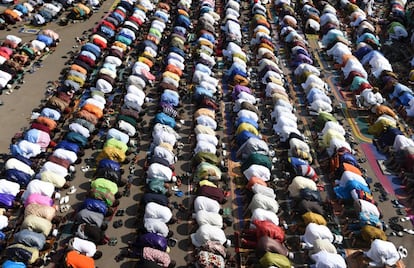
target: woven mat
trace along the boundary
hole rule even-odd
[[[243,175],[242,174],[240,168],[240,162],[236,162],[229,159],[228,160],[228,173],[231,178],[239,177]],[[235,186],[239,186],[239,182],[235,184],[237,185]]]
[[[28,33],[36,35],[37,34],[40,32],[40,29],[29,28],[23,27],[19,30],[19,33]]]
[[[347,256],[346,260],[348,267],[349,268],[368,268],[368,260],[361,254],[356,254],[361,251],[360,250],[354,249],[345,249],[346,254]],[[394,267],[399,268],[406,268],[405,264],[400,260],[397,263]]]
[[[380,168],[383,174],[389,176],[393,175],[393,174],[389,172],[387,168],[384,164],[384,160],[377,160],[378,165]]]

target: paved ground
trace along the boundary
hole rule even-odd
[[[2,127],[0,134],[0,146],[1,152],[7,152],[9,144],[10,138],[23,127],[27,127],[32,109],[40,106],[41,102],[45,95],[48,81],[58,80],[61,72],[70,57],[68,52],[77,50],[71,48],[76,44],[75,37],[81,36],[84,31],[93,28],[96,22],[100,20],[105,11],[109,10],[112,3],[111,1],[106,1],[100,10],[93,15],[88,21],[69,24],[63,27],[53,22],[41,28],[44,29],[48,28],[56,31],[60,35],[62,40],[54,52],[46,57],[43,61],[43,67],[32,73],[25,74],[24,79],[25,83],[21,85],[20,89],[14,90],[12,94],[6,95],[6,89],[0,98],[4,103],[0,108],[0,124]],[[21,25],[10,27],[11,31],[1,31],[3,38],[8,34],[14,34],[20,37],[25,41],[31,40],[36,36],[32,34],[20,33]]]
[[[24,79],[25,83],[20,85],[20,89],[14,89],[11,94],[6,94],[6,89],[0,98],[4,103],[0,108],[0,124],[5,127],[0,133],[0,153],[6,154],[10,143],[10,139],[16,133],[22,131],[29,126],[31,112],[33,108],[40,107],[49,81],[59,80],[61,70],[66,67],[65,65],[70,59],[70,51],[76,52],[79,48],[73,48],[76,44],[75,38],[81,36],[85,30],[92,29],[99,20],[105,15],[105,11],[110,10],[112,2],[106,1],[99,11],[94,14],[88,21],[75,23],[62,27],[54,22],[42,28],[51,28],[60,34],[62,41],[53,53],[47,56],[43,61],[43,67],[32,73],[25,74]],[[133,174],[134,178],[130,197],[122,197],[118,209],[125,209],[127,213],[123,217],[114,216],[107,231],[107,236],[117,238],[118,243],[115,247],[106,245],[98,247],[104,253],[102,258],[96,262],[98,267],[130,267],[134,264],[132,260],[126,259],[120,262],[116,262],[115,258],[125,246],[127,242],[135,237],[135,231],[138,227],[136,221],[138,202],[142,195],[141,189],[144,183],[142,179],[144,162],[151,138],[151,130],[147,123],[141,130],[140,136],[142,140],[138,148],[136,171]],[[186,267],[187,263],[191,263],[187,256],[192,250],[191,244],[188,239],[190,233],[194,232],[193,227],[188,219],[191,214],[191,210],[181,212],[174,208],[174,213],[179,218],[179,222],[170,227],[175,233],[173,237],[178,240],[177,245],[171,249],[171,256],[177,260],[177,267]],[[189,164],[191,160],[190,147],[187,137],[191,133],[193,108],[190,102],[186,102],[183,115],[185,122],[179,133],[185,137],[183,141],[185,146],[176,166],[179,176],[189,170]],[[85,190],[89,188],[87,179],[92,176],[92,171],[83,173],[81,169],[86,166],[96,151],[88,149],[81,165],[77,165],[77,173],[74,182],[79,189],[77,193],[71,197],[70,204],[74,206],[85,197]],[[182,197],[172,197],[172,201],[189,209],[191,202],[190,191],[192,187],[190,181],[184,181],[181,190],[186,194]],[[19,33],[21,26],[19,25],[4,33],[17,35],[25,41],[31,40],[35,35]],[[148,105],[147,112],[144,121],[149,122],[155,113],[156,103]],[[122,228],[115,229],[111,223],[116,219],[122,219],[124,223]],[[62,238],[71,235],[66,231],[70,230],[70,221],[63,229]],[[156,98],[159,93],[154,89],[149,89],[150,97]],[[228,233],[232,234],[232,229],[228,228]],[[129,174],[127,165],[125,175]],[[233,204],[229,202],[229,207]]]
[[[15,133],[29,126],[29,120],[32,109],[40,105],[44,96],[48,80],[58,80],[61,71],[70,57],[68,51],[76,51],[72,47],[76,44],[75,37],[81,36],[84,30],[93,28],[96,22],[104,15],[104,11],[108,10],[113,3],[106,1],[99,12],[95,13],[88,21],[69,25],[62,27],[52,23],[43,28],[50,28],[57,31],[61,36],[62,41],[54,52],[43,60],[43,67],[32,73],[26,74],[24,78],[25,82],[18,90],[14,90],[12,94],[8,95],[3,94],[0,99],[4,101],[4,105],[0,107],[0,125],[2,129],[0,133],[0,153],[7,153],[10,139]],[[135,216],[137,211],[137,203],[140,197],[140,190],[143,183],[140,179],[143,170],[138,168],[135,174],[137,178],[133,183],[130,196],[122,198],[119,208],[126,209],[126,214],[122,218],[124,222],[124,227],[115,230],[110,224],[108,235],[112,237],[117,237],[119,242],[115,247],[105,246],[99,247],[104,253],[104,257],[96,263],[98,267],[131,267],[133,262],[127,259],[118,264],[113,258],[120,252],[120,248],[125,246],[126,242],[131,239],[136,228]],[[173,210],[181,220],[171,228],[175,231],[174,237],[179,241],[170,253],[177,261],[179,267],[185,267],[187,254],[191,249],[187,239],[192,227],[187,219],[188,213]],[[143,141],[140,145],[140,151],[138,155],[138,166],[142,166],[149,144],[148,125],[144,125],[142,137]],[[190,159],[188,140],[185,138],[183,142],[186,146],[177,165],[179,171],[183,175],[188,169],[188,163]],[[192,185],[187,181],[183,181],[181,188],[185,194],[182,198],[174,197],[172,200],[188,208],[191,198],[189,194]],[[193,108],[188,101],[184,107],[186,121],[180,133],[186,135],[190,134],[192,127],[191,121]],[[406,234],[402,237],[389,237],[397,245],[403,245],[408,248],[409,252],[414,252],[413,236]],[[75,181],[81,189],[87,189],[87,178],[91,175],[89,171],[85,174],[79,169],[87,164],[83,163],[77,166],[77,176]],[[390,201],[379,203],[386,220],[397,215]],[[371,168],[376,166],[376,162],[368,161],[363,165],[368,171],[368,175],[373,178],[373,182],[378,181],[378,172]],[[71,200],[72,205],[84,197],[84,191],[80,190],[76,195],[76,200]],[[223,142],[228,144],[229,138],[226,132],[221,132]],[[18,34],[25,40],[31,40],[33,34]],[[230,202],[226,205],[233,209],[237,208],[237,202]],[[363,144],[364,139],[358,140],[358,129],[353,129],[355,138]],[[232,182],[232,197],[236,196],[235,189],[236,185]],[[20,27],[2,33],[17,33]],[[362,158],[364,156],[364,147],[359,146]],[[93,151],[88,151],[85,160],[92,155]],[[148,121],[152,114],[149,112],[144,120]],[[407,267],[414,267],[414,263],[412,264],[407,260]],[[233,228],[228,228],[226,232],[231,235]],[[230,108],[228,103],[222,103],[223,107]],[[404,223],[404,227],[413,228],[408,223]],[[389,199],[394,199],[393,193],[390,192]],[[379,193],[375,193],[376,201]],[[237,210],[233,214],[238,215]],[[316,50],[316,46],[311,48]],[[148,110],[151,111],[151,105]],[[338,116],[342,116],[339,112]]]
[[[28,127],[32,110],[37,107],[41,107],[42,100],[45,96],[48,81],[52,81],[59,80],[60,73],[70,58],[70,51],[77,51],[78,48],[72,48],[77,44],[75,38],[81,36],[85,30],[92,29],[111,7],[114,2],[106,1],[97,13],[96,11],[88,21],[75,23],[62,27],[55,23],[51,23],[41,28],[48,28],[54,30],[60,35],[62,40],[54,52],[46,57],[43,61],[43,67],[32,73],[25,74],[24,79],[25,83],[17,90],[14,90],[12,94],[7,95],[5,90],[0,98],[4,103],[0,108],[0,124],[3,128],[0,132],[0,152],[4,154],[8,152],[11,137],[17,132],[21,131],[26,127]],[[119,241],[116,247],[105,246],[99,249],[104,251],[104,257],[96,263],[98,267],[117,267],[120,265],[114,261],[114,257],[120,252],[119,248],[126,245],[125,243],[133,237],[129,237],[136,227],[132,216],[136,213],[137,203],[139,196],[132,193],[129,199],[123,198],[120,207],[128,210],[123,218],[125,222],[124,227],[116,230],[110,225],[108,233],[111,237],[117,237]],[[77,166],[77,177],[74,182],[80,187],[84,189],[79,191],[76,195],[76,200],[72,197],[70,203],[73,205],[84,198],[84,191],[87,186],[87,180],[80,170],[81,166],[85,165],[84,161],[82,164]],[[35,35],[18,33],[20,26],[11,28],[9,32],[3,31],[1,35],[14,34],[23,38],[24,41],[30,41]],[[131,192],[137,192],[137,188],[132,187]],[[126,261],[123,267],[131,267]]]

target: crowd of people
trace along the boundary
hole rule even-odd
[[[307,72],[297,73],[299,80],[306,80],[301,85],[312,110],[312,102],[319,101],[319,107],[323,107],[318,112],[316,129],[319,133],[319,146],[326,151],[330,161],[330,177],[335,183],[334,191],[337,198],[345,204],[342,215],[347,223],[341,232],[356,237],[350,245],[355,246],[355,241],[361,242],[360,247],[372,247],[365,255],[372,265],[394,265],[398,260],[407,256],[407,250],[401,247],[397,249],[391,242],[383,242],[388,239],[384,231],[386,227],[381,219],[382,215],[373,199],[371,190],[366,178],[365,170],[360,167],[352,145],[348,142],[349,136],[335,118],[326,114],[332,111],[331,100],[322,80],[312,77],[312,73],[317,76],[319,71],[307,70]],[[375,27],[367,18],[367,14],[355,4],[343,0],[340,5],[352,30],[357,47],[353,55],[347,35],[341,29],[341,22],[334,7],[322,2],[315,5],[307,3],[302,7],[303,15],[314,20],[319,23],[321,42],[327,54],[332,57],[342,73],[342,87],[355,93],[359,106],[371,110],[378,117],[369,128],[367,132],[377,136],[391,126],[396,126],[396,113],[389,107],[384,104],[385,99],[380,93],[384,91],[372,87],[368,76],[371,75],[371,81],[381,81],[382,77],[390,75],[392,67],[388,60],[377,50],[380,46],[380,41],[376,35]],[[412,143],[410,139],[403,136],[400,130],[401,148]],[[405,34],[389,36],[392,39],[403,38]],[[398,83],[394,83],[394,90],[405,86]],[[365,69],[368,64],[369,74]],[[393,95],[393,101],[398,97]],[[316,15],[320,16],[318,20]]]
[[[8,215],[21,206],[24,212],[14,228],[10,228],[9,240],[14,242],[5,245],[7,253],[3,267],[11,267],[15,265],[42,265],[48,252],[57,249],[58,244],[54,244],[56,237],[60,237],[60,224],[65,221],[73,203],[70,198],[78,189],[69,183],[75,178],[75,164],[79,164],[86,148],[91,147],[91,141],[101,127],[108,130],[103,137],[105,141],[96,159],[96,169],[85,199],[76,206],[74,219],[73,234],[66,242],[64,257],[57,264],[75,267],[95,267],[94,260],[100,258],[102,254],[96,246],[110,242],[105,234],[107,224],[119,203],[119,199],[122,195],[118,189],[126,184],[126,180],[122,179],[122,164],[128,163],[127,156],[129,138],[135,136],[140,109],[134,100],[129,103],[126,97],[118,116],[114,118],[104,117],[106,110],[116,104],[108,104],[105,96],[110,94],[117,82],[117,71],[138,35],[141,26],[146,18],[146,13],[154,8],[151,2],[143,0],[139,2],[139,8],[134,8],[135,3],[128,1],[121,1],[111,13],[99,23],[118,30],[114,36],[109,36],[98,27],[88,42],[83,45],[58,87],[56,93],[47,100],[46,104],[33,114],[31,128],[18,137],[13,138],[10,148],[11,154],[5,164],[3,174],[5,179],[2,185],[2,206],[6,208],[4,215]],[[130,83],[128,93],[132,96],[142,97],[137,86]],[[149,82],[143,71],[136,69],[135,74],[144,84]],[[46,36],[54,32],[45,30],[42,34]],[[3,227],[7,229],[7,220]],[[60,212],[63,216],[56,216]]]
[[[244,229],[240,231],[238,240],[242,248],[255,249],[255,254],[260,267],[293,267],[294,254],[285,246],[286,238],[285,222],[279,218],[280,214],[285,212],[279,210],[280,197],[276,196],[274,187],[277,180],[276,169],[282,165],[275,153],[276,148],[281,148],[278,144],[269,144],[258,130],[265,131],[258,125],[253,125],[257,131],[242,140],[240,134],[236,136],[238,148],[237,158],[240,162],[244,177],[248,180],[244,190],[247,207],[246,216],[252,215],[244,221]],[[289,99],[287,90],[285,87],[287,83],[280,65],[280,58],[275,58],[278,54],[278,48],[275,40],[273,22],[270,16],[271,11],[259,3],[253,3],[251,7],[250,36],[250,49],[253,55],[249,60],[249,64],[258,66],[251,73],[251,83],[255,90],[250,92],[253,102],[246,98],[243,102],[242,107],[246,102],[259,107],[263,113],[260,118],[260,113],[256,107],[257,118],[274,122],[272,130],[282,144],[292,144],[290,151],[296,158],[300,152],[295,150],[300,148],[303,141],[303,137],[298,129],[297,119],[293,112],[293,107]],[[259,106],[262,101],[267,103],[267,99],[272,110],[263,109]]]
[[[151,135],[152,141],[149,146],[146,161],[144,166],[145,174],[145,189],[139,205],[139,211],[137,216],[138,228],[137,236],[130,242],[128,250],[120,253],[119,257],[138,258],[137,267],[175,267],[176,263],[169,254],[171,249],[177,241],[172,237],[174,233],[169,226],[177,221],[172,211],[172,206],[169,199],[171,195],[170,185],[176,183],[177,192],[180,182],[175,173],[174,165],[178,158],[174,150],[178,148],[181,137],[178,133],[179,125],[179,114],[178,110],[181,105],[181,98],[182,92],[179,87],[181,78],[186,69],[186,49],[184,45],[189,29],[191,25],[188,12],[191,5],[191,1],[181,1],[177,3],[159,3],[155,11],[147,34],[140,46],[138,60],[133,67],[133,74],[129,79],[134,82],[140,74],[154,81],[154,77],[149,71],[160,73],[160,81],[152,83],[154,90],[146,95],[153,100],[159,99],[158,103],[148,103],[147,109],[155,109],[154,117],[150,124],[152,131]],[[138,101],[143,102],[145,97],[133,100],[127,93],[124,100],[132,103]],[[136,83],[140,90],[144,90],[146,86]],[[156,59],[160,59],[155,67]]]
[[[289,100],[289,96],[280,67],[276,65],[272,71],[264,75],[267,79],[266,97],[271,97],[274,107],[272,117],[276,122],[272,128],[279,138],[279,142],[287,147],[287,161],[294,177],[288,178],[290,183],[288,189],[294,215],[301,215],[305,229],[299,247],[309,252],[310,260],[306,262],[337,267],[346,267],[345,256],[341,246],[343,239],[341,234],[348,234],[362,244],[350,243],[354,246],[370,248],[364,255],[369,263],[375,265],[394,265],[399,260],[407,256],[407,250],[401,247],[397,249],[392,243],[388,242],[382,217],[366,180],[365,170],[360,167],[353,145],[348,142],[349,136],[333,114],[333,103],[330,90],[324,80],[320,78],[320,70],[313,65],[314,60],[306,39],[299,29],[301,25],[297,22],[302,20],[304,32],[319,33],[321,37],[321,43],[329,56],[341,67],[343,80],[342,85],[357,93],[360,106],[370,109],[378,116],[383,116],[376,121],[396,120],[396,115],[392,108],[386,106],[379,90],[370,85],[364,66],[369,64],[371,74],[377,79],[382,75],[392,72],[391,64],[377,50],[380,42],[369,29],[376,29],[366,18],[364,11],[354,4],[342,1],[340,7],[349,12],[350,25],[355,28],[355,36],[358,47],[366,54],[353,57],[347,36],[340,30],[341,22],[337,15],[335,7],[325,2],[317,3],[309,2],[301,3],[295,11],[288,1],[276,1],[275,6],[278,17],[279,36],[287,49],[288,61],[300,92],[304,93],[303,101],[310,115],[316,116],[314,123],[318,148],[325,152],[330,164],[329,177],[335,184],[334,190],[336,199],[345,204],[342,209],[345,224],[343,228],[338,228],[329,221],[333,217],[325,209],[321,198],[319,180],[318,176],[311,166],[313,159],[307,139],[298,128],[298,120],[294,113],[294,107]],[[278,267],[290,267],[290,261],[285,256],[293,259],[294,255],[283,245],[283,230],[273,233],[280,235],[271,239],[262,233],[259,241],[257,226],[252,235],[250,230],[241,232],[241,247],[256,248],[259,258],[264,251],[258,248],[265,245],[274,252],[284,255],[271,258],[273,262],[281,261]],[[402,147],[413,142],[406,137],[398,129]],[[279,207],[262,200],[269,211],[277,212]],[[377,130],[382,134],[384,123],[379,128],[374,121],[368,132]],[[267,180],[265,174],[261,174],[260,184]],[[253,205],[257,205],[256,194],[252,198]],[[251,43],[265,38],[263,34]],[[272,218],[274,223],[279,224],[279,218]],[[244,174],[249,181],[247,185],[250,189],[251,179]],[[389,38],[400,38],[405,36],[394,35]],[[272,40],[268,32],[266,38]],[[390,142],[389,136],[383,140]],[[303,17],[296,17],[298,13]]]
[[[261,168],[254,168],[256,173],[252,177],[246,169],[243,173],[248,181],[246,188],[246,197],[252,198],[248,207],[251,211],[250,228],[240,232],[240,247],[254,249],[261,267],[290,267],[295,263],[314,263],[316,267],[322,266],[333,267],[347,267],[344,257],[337,253],[336,245],[341,245],[343,237],[327,226],[328,222],[322,199],[318,185],[319,177],[312,165],[313,157],[308,139],[299,128],[298,118],[295,113],[296,106],[291,100],[288,84],[284,71],[275,56],[276,49],[271,32],[277,29],[269,21],[267,10],[256,3],[252,8],[256,12],[252,43],[257,50],[258,78],[265,93],[260,95],[269,100],[273,108],[271,116],[274,123],[273,128],[274,134],[278,137],[276,146],[284,152],[274,158],[269,158],[269,148],[263,150],[264,146],[256,152],[241,160],[242,164],[242,170],[253,163],[261,164]],[[288,1],[277,1],[275,5],[280,40],[284,43],[289,64],[300,88],[307,93],[310,89],[314,89],[312,93],[306,95],[306,100],[308,111],[312,116],[332,111],[330,98],[324,95],[326,90],[325,82],[319,77],[320,73],[318,69],[312,65],[313,61],[305,40],[302,34],[298,31],[298,18]],[[282,173],[287,185],[289,207],[285,206],[283,213],[278,214],[279,205],[273,184],[279,180],[270,174],[282,174],[272,166],[272,162],[288,174]],[[299,218],[303,224],[295,232],[304,232],[300,239],[300,248],[310,255],[297,255],[293,247],[288,248],[285,241],[290,221]],[[284,219],[279,219],[279,215],[284,215]],[[255,159],[262,159],[257,163]]]
[[[134,141],[140,134],[138,128],[148,108],[157,107],[152,122],[152,139],[145,164],[145,188],[137,217],[138,235],[119,256],[137,259],[136,267],[173,267],[177,264],[169,253],[176,243],[170,225],[176,222],[170,197],[172,192],[180,197],[181,176],[176,174],[175,167],[182,146],[180,133],[182,99],[192,90],[193,113],[192,182],[196,185],[192,208],[195,227],[190,236],[191,243],[195,248],[195,261],[199,267],[227,267],[230,258],[226,248],[232,244],[225,232],[226,225],[232,224],[230,215],[222,215],[229,194],[222,179],[227,171],[227,161],[221,160],[219,155],[240,162],[240,169],[245,179],[244,201],[245,220],[236,234],[236,247],[254,249],[258,267],[290,267],[297,262],[314,264],[318,267],[347,267],[343,244],[344,235],[352,239],[352,246],[371,248],[362,255],[367,263],[378,266],[395,264],[407,255],[407,250],[387,241],[386,227],[363,168],[346,131],[334,115],[334,105],[330,90],[317,67],[302,29],[308,33],[319,33],[324,52],[333,59],[341,74],[341,89],[354,92],[360,109],[371,110],[372,123],[367,131],[375,137],[375,144],[380,151],[390,156],[386,163],[394,171],[400,171],[407,186],[412,185],[412,154],[414,142],[399,129],[399,118],[392,108],[398,107],[402,117],[409,116],[413,93],[410,88],[400,83],[389,62],[380,51],[381,41],[377,35],[375,26],[361,7],[345,0],[338,3],[352,32],[353,47],[334,6],[323,1],[296,3],[296,11],[289,0],[278,0],[268,7],[259,1],[199,1],[159,2],[122,0],[97,26],[94,32],[82,46],[54,95],[33,116],[30,129],[13,138],[0,185],[0,203],[5,210],[0,211],[1,245],[6,251],[2,266],[8,267],[44,264],[44,255],[53,248],[60,234],[60,227],[74,204],[70,198],[78,190],[70,183],[76,176],[75,165],[80,163],[86,149],[92,147],[99,150],[94,160],[96,168],[85,199],[75,206],[73,235],[66,239],[64,257],[56,263],[74,267],[95,267],[95,260],[103,256],[97,246],[108,243],[115,244],[105,233],[108,223],[117,212],[120,198],[128,193],[134,169],[125,180],[123,165],[129,163]],[[334,224],[321,194],[321,179],[328,180],[334,184],[335,203],[342,204],[340,219],[344,226]],[[390,39],[405,38],[404,21],[400,21],[402,2],[391,3],[393,23],[388,26]],[[45,30],[30,44],[35,53],[59,42],[57,33]],[[295,113],[300,107],[291,99],[294,94],[313,119],[314,135],[304,136],[303,120]],[[311,143],[318,143],[317,149],[326,155],[329,163],[327,173],[323,178],[318,175]],[[226,146],[216,132],[223,127],[223,117],[231,121],[227,126],[234,136],[231,150],[236,153],[227,156]],[[298,254],[286,240],[292,219],[300,219],[297,230],[301,235],[297,246],[305,255]],[[274,185],[280,180],[275,174],[283,174],[289,200],[283,202],[291,207],[281,209]],[[276,144],[268,144],[263,125],[273,121],[272,134],[278,138]],[[9,224],[9,216],[20,207],[24,214],[15,227]],[[231,110],[223,110],[219,102],[225,93],[233,99]],[[216,57],[222,57],[225,70],[221,84],[217,71]],[[12,56],[10,47],[3,47],[0,54],[6,61]],[[271,102],[272,111],[265,115],[261,106]],[[284,46],[286,59],[279,57],[279,46]],[[130,53],[137,58],[134,62],[123,62]],[[123,227],[123,220],[113,221],[113,228]],[[20,43],[16,36],[5,39],[12,44]],[[189,49],[187,42],[193,31],[195,36]],[[95,137],[102,141],[101,145],[92,142]],[[191,88],[183,81],[192,82]],[[193,25],[191,16],[198,21]]]
[[[166,15],[173,24],[170,36],[165,38],[164,42],[160,43],[160,49],[166,53],[164,70],[157,88],[162,89],[158,105],[158,112],[154,117],[153,124],[152,141],[146,161],[146,191],[141,201],[141,206],[143,217],[142,229],[126,254],[131,257],[141,257],[138,263],[141,267],[147,267],[149,260],[156,261],[160,267],[173,267],[176,263],[168,256],[169,248],[175,246],[176,241],[173,237],[173,232],[168,229],[168,224],[174,223],[177,219],[173,216],[171,203],[169,199],[171,192],[165,183],[169,186],[171,182],[176,184],[171,189],[177,197],[183,194],[180,188],[183,176],[176,177],[174,166],[179,156],[173,153],[173,148],[177,148],[177,154],[180,149],[180,141],[179,129],[184,122],[180,118],[181,99],[188,94],[187,90],[180,90],[182,74],[193,66],[194,71],[192,76],[185,76],[192,79],[193,85],[192,99],[196,104],[196,109],[194,113],[194,134],[195,142],[193,151],[192,164],[194,170],[193,179],[200,182],[196,190],[197,196],[194,200],[194,211],[193,218],[199,228],[190,236],[192,244],[198,249],[196,255],[196,263],[202,267],[213,263],[219,267],[225,267],[226,252],[223,245],[227,240],[223,230],[223,220],[219,212],[221,203],[225,202],[224,191],[214,183],[221,179],[220,161],[217,156],[217,149],[219,142],[215,132],[220,123],[215,121],[216,112],[218,108],[217,99],[219,81],[211,76],[215,61],[213,55],[216,35],[214,24],[218,21],[218,16],[214,11],[215,3],[211,1],[204,1],[200,3],[194,3],[187,1],[181,1],[175,4],[170,3],[173,8],[171,14]],[[194,49],[188,49],[185,45],[188,35],[195,29]],[[156,256],[163,256],[162,260],[154,255],[151,260],[141,253],[149,248],[154,251],[161,252]],[[193,8],[193,16],[199,15],[198,25],[193,25],[188,13]],[[187,65],[186,59],[194,59],[194,64]],[[173,11],[178,8],[177,12]]]
[[[22,21],[25,17],[29,15],[29,13],[33,11],[34,7],[29,3],[28,2],[26,3],[18,4],[3,11],[0,15],[0,26],[1,30],[6,28],[8,24],[14,24],[17,22]]]
[[[12,84],[23,79],[24,72],[27,71],[27,66],[36,64],[37,60],[51,49],[57,46],[59,42],[59,36],[56,32],[46,29],[37,34],[36,38],[27,43],[23,43],[21,38],[15,35],[7,35],[0,48],[0,89],[1,91],[12,88]]]
[[[21,3],[17,3],[5,9],[0,15],[0,29],[8,29],[12,25],[18,24],[22,22],[29,22],[35,26],[42,26],[55,20],[61,16],[66,10],[69,10],[65,18],[75,20],[88,19],[92,14],[92,9],[98,8],[102,3],[98,0],[89,0],[86,4],[76,1],[69,0],[51,1],[33,0]]]
[[[200,1],[197,7],[197,22],[196,29],[197,37],[194,41],[196,48],[193,53],[194,59],[194,72],[192,76],[193,90],[192,101],[196,104],[193,118],[194,130],[192,147],[194,158],[192,162],[193,170],[192,182],[195,186],[192,217],[195,225],[190,235],[191,242],[195,249],[195,256],[199,267],[227,267],[229,257],[226,247],[232,245],[224,230],[228,219],[223,213],[223,205],[228,201],[222,179],[222,172],[227,164],[220,160],[220,147],[224,157],[227,148],[219,145],[224,142],[217,132],[223,128],[223,112],[219,102],[222,94],[222,90],[216,67],[217,52],[222,44],[240,33],[230,25],[237,25],[235,21],[239,16],[239,6],[232,1],[225,3],[218,1]]]

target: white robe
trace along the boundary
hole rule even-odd
[[[315,262],[315,268],[346,268],[347,266],[346,262],[345,261],[341,255],[334,253],[330,253],[326,251],[323,250],[310,256]]]
[[[310,72],[319,77],[320,75],[320,71],[314,66],[307,63],[303,63],[299,65],[294,71],[295,76],[299,76],[303,74],[305,72]]]
[[[301,237],[303,242],[305,243],[307,247],[313,247],[313,245],[316,239],[327,239],[331,242],[333,242],[334,238],[333,234],[332,233],[328,227],[324,225],[319,225],[315,223],[309,223],[306,227],[304,235]]]
[[[254,194],[258,194],[266,196],[273,199],[276,199],[276,195],[273,189],[269,187],[256,183],[251,187],[252,191]]]
[[[196,121],[198,125],[203,125],[209,127],[214,130],[218,129],[217,128],[217,122],[213,119],[210,117],[206,115],[200,115],[194,120]]]
[[[224,244],[227,240],[226,236],[224,232],[221,228],[207,224],[204,224],[199,227],[195,233],[191,234],[191,239],[192,243],[195,247],[199,247],[203,246],[206,242],[211,241],[216,241],[220,243],[220,244]]]
[[[221,208],[220,204],[215,200],[204,196],[197,196],[194,201],[194,211],[197,212],[201,210],[206,210],[204,211],[215,213],[219,213],[219,212]]]
[[[154,202],[150,202],[146,204],[145,208],[144,221],[147,219],[157,219],[165,223],[167,223],[171,220],[172,216],[172,212],[171,211],[168,207],[158,204]]]
[[[341,134],[341,135],[345,135],[346,134],[345,130],[342,126],[342,125],[337,122],[331,121],[329,121],[325,123],[324,127],[321,132],[323,136],[328,130],[332,129]]]
[[[371,244],[371,245],[370,249],[366,252],[365,253],[366,256],[371,259],[373,263],[379,266],[387,265],[388,266],[392,266],[396,264],[400,259],[400,255],[397,250],[393,242],[385,241],[379,239],[375,239]]]
[[[206,224],[207,224],[221,228],[223,227],[223,219],[221,215],[217,213],[211,212],[204,210],[200,210],[196,212],[193,217],[194,217],[196,221],[199,226]]]
[[[270,211],[277,213],[279,209],[279,205],[277,201],[275,199],[259,193],[253,196],[248,207],[251,211],[253,211],[258,208]]]
[[[273,223],[278,226],[279,224],[279,219],[275,212],[267,210],[261,208],[257,208],[252,211],[252,215],[250,219],[251,221],[251,223],[255,221],[255,220],[260,221],[269,221]],[[252,228],[256,225],[252,224],[250,226]]]
[[[158,163],[152,163],[148,168],[147,173],[146,171],[148,179],[154,179],[154,178],[163,180],[167,182],[169,182],[172,180],[173,174],[172,170],[170,168]]]
[[[55,191],[55,187],[52,183],[43,181],[36,179],[34,179],[29,182],[22,196],[22,199],[25,200],[27,199],[29,195],[34,194],[39,194],[51,197]]]
[[[162,146],[157,146],[154,148],[153,155],[153,156],[161,158],[167,160],[167,161],[169,165],[173,165],[176,161],[176,158],[174,154],[166,148]]]
[[[296,176],[288,187],[288,191],[291,197],[295,198],[300,196],[300,191],[303,189],[308,189],[314,191],[318,190],[317,189],[317,186],[315,182],[312,180],[308,178],[300,176]]]
[[[202,141],[198,141],[195,148],[194,149],[194,154],[196,154],[200,152],[205,152],[215,154],[217,150],[215,145],[208,142]]]
[[[247,169],[243,172],[244,176],[249,180],[254,176],[255,177],[261,178],[264,181],[269,181],[270,179],[270,171],[267,167],[259,165],[253,164]]]

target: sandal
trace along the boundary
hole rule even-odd
[[[389,222],[395,224],[397,224],[399,219],[399,217],[393,217],[389,219]],[[401,220],[402,222],[402,219]]]
[[[393,205],[394,208],[396,208],[400,209],[406,207],[404,205],[400,204],[396,205]]]
[[[118,238],[113,237],[111,239],[110,237],[108,244],[109,246],[113,246],[117,245],[118,240],[116,239]]]
[[[378,182],[377,181],[374,185],[374,187],[379,189],[383,189],[383,186]]]
[[[118,228],[122,227],[123,225],[123,221],[122,220],[118,220],[113,223],[113,227],[117,229]]]
[[[85,166],[82,166],[81,169],[82,172],[86,172],[89,171],[90,167],[89,165]]]
[[[124,256],[122,254],[118,254],[120,255],[115,256],[115,261],[118,262],[123,261],[124,260]]]
[[[178,203],[174,201],[174,202],[171,203],[174,209],[179,209],[179,207]]]
[[[400,221],[403,222],[410,220],[410,217],[403,217],[405,218],[401,218]],[[397,217],[396,216],[396,218],[397,218]]]
[[[185,194],[180,190],[176,191],[175,190],[175,194],[177,197],[181,197]]]
[[[130,189],[125,189],[123,193],[124,198],[125,197],[129,197],[130,195]]]
[[[175,185],[171,187],[171,190],[175,192],[180,191],[177,185]]]
[[[393,231],[400,232],[404,230],[403,226],[399,225],[401,224],[392,223],[391,222],[390,227]]]
[[[123,216],[125,212],[125,210],[123,209],[119,209],[116,213],[115,215],[118,216]]]
[[[414,235],[414,230],[410,229],[404,229],[403,231],[409,234]]]
[[[173,247],[177,244],[177,240],[173,238],[169,238],[168,241],[168,245],[169,247]]]
[[[66,193],[69,195],[76,193],[77,189],[76,190],[75,186],[72,186],[68,189],[70,190]]]
[[[359,158],[358,161],[360,163],[365,163],[367,160],[364,158]]]
[[[71,205],[67,204],[65,204],[60,207],[60,211],[61,213],[65,213],[65,212],[69,211],[69,210],[71,207]]]

